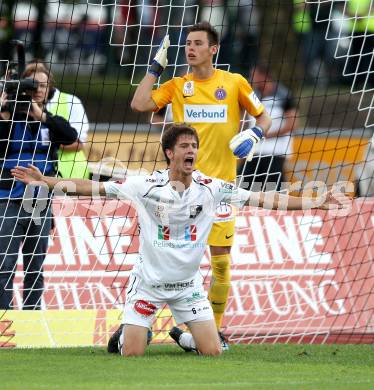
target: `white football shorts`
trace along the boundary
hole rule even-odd
[[[194,278],[180,282],[166,283],[151,285],[146,284],[138,274],[132,273],[129,279],[129,284],[126,291],[126,301],[123,316],[123,323],[128,324],[151,328],[157,312],[164,304],[168,305],[177,324],[187,323],[193,321],[200,322],[214,319],[213,312],[205,291],[203,287],[201,275],[197,274]]]

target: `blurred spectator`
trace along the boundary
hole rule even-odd
[[[273,80],[267,67],[259,65],[253,69],[251,84],[255,90],[259,98],[272,118],[272,125],[265,138],[257,149],[253,160],[249,162],[245,161],[239,168],[238,173],[243,175],[243,180],[242,187],[257,191],[264,190],[281,190],[281,183],[286,181],[284,177],[284,164],[290,145],[291,138],[290,134],[298,125],[297,121],[298,113],[295,102],[289,90],[282,84]]]
[[[137,18],[136,7],[130,7],[130,0],[122,0],[119,5],[119,11],[121,12],[115,14],[114,28],[114,37],[110,37],[111,43],[120,46],[119,54],[119,62],[122,64],[132,63],[135,61],[136,49],[136,45],[138,34]]]
[[[352,39],[348,54],[347,71],[350,80],[354,85],[353,90],[364,88],[369,89],[374,87],[374,54],[373,50],[374,46],[374,6],[372,0],[350,0],[347,4],[348,13],[351,18]],[[358,194],[361,196],[370,197],[374,197],[374,135],[367,147],[363,163],[358,165],[356,172],[356,176],[358,180]]]
[[[74,57],[79,59],[79,63],[92,63],[94,60],[94,58],[102,54],[101,48],[102,38],[101,33],[101,29],[99,25],[92,22],[90,22],[89,15],[85,13],[81,15],[80,19],[77,23],[72,26],[70,35],[69,40],[74,48]],[[109,44],[106,41],[105,44]]]
[[[188,67],[185,55],[184,47],[187,35],[187,26],[192,26],[195,22],[198,14],[197,1],[195,0],[175,0],[172,7],[163,10],[163,18],[166,24],[169,19],[173,21],[172,26],[170,26],[168,30],[171,46],[168,51],[169,64],[176,66],[167,67],[165,76],[169,79],[171,77],[185,75],[188,71]]]
[[[350,79],[355,82],[355,89],[360,88],[367,84],[369,88],[374,87],[374,61],[373,57],[374,39],[374,6],[372,0],[349,0],[347,3],[348,12],[351,18],[352,39],[348,56],[347,70],[350,75],[351,73]]]
[[[17,5],[14,9],[11,18],[14,23],[15,28],[11,38],[19,39],[25,43],[27,60],[34,58],[44,58],[54,64],[54,70],[65,71],[65,67],[69,63],[69,71],[91,72],[95,70],[100,70],[105,61],[104,55],[108,45],[107,41],[104,42],[103,32],[107,26],[98,24],[108,22],[104,16],[104,12],[113,5],[104,6],[101,14],[100,7],[88,7],[82,3],[76,4],[65,2],[59,2],[55,5],[52,1],[47,2],[43,1],[38,2],[10,2]],[[43,8],[42,2],[47,3]],[[88,65],[80,68],[81,64]],[[92,65],[100,65],[98,68]]]
[[[7,23],[5,19],[0,17],[0,53],[10,53],[11,49],[6,31]],[[2,55],[0,59],[0,74],[4,74],[8,71],[7,70],[8,63],[5,57],[5,56]]]
[[[14,180],[11,174],[11,169],[18,165],[27,166],[31,164],[35,165],[46,175],[56,175],[55,165],[58,147],[62,144],[70,145],[77,140],[77,133],[64,118],[54,115],[45,110],[45,106],[48,96],[53,85],[53,75],[41,63],[28,66],[22,77],[30,78],[36,84],[27,87],[23,95],[13,96],[7,91],[1,95],[0,131],[2,135],[0,145],[1,168],[0,191],[0,309],[12,309],[13,285],[19,251],[21,246],[23,257],[24,285],[23,294],[23,309],[40,309],[44,286],[43,265],[48,246],[48,236],[52,225],[51,202],[51,194],[45,188],[32,186],[25,187],[23,183]],[[13,104],[14,99],[27,102]]]
[[[141,75],[148,66],[152,50],[152,44],[159,43],[166,32],[166,26],[161,26],[160,19],[164,8],[154,4],[151,0],[122,0],[117,8],[119,12],[115,14],[115,32],[114,37],[110,37],[111,44],[118,47],[117,53],[120,64],[125,65],[134,65],[134,66],[125,67],[130,77],[136,77]]]
[[[231,64],[230,71],[237,72],[243,74],[257,62],[259,47],[259,11],[255,0],[203,0],[202,9],[200,15],[200,20],[208,20],[217,30],[221,35],[221,40],[220,49],[217,61],[218,64]]]
[[[3,60],[8,57],[9,53],[12,49],[12,45],[10,44],[10,40],[15,39],[14,25],[15,23],[14,13],[18,6],[17,2],[13,0],[2,0],[0,3],[0,47],[1,59]]]
[[[336,41],[326,39],[330,17],[331,6],[330,2],[325,3],[319,2],[317,3],[305,2],[305,0],[293,0],[294,5],[293,18],[293,28],[299,39],[300,51],[301,58],[305,71],[305,81],[309,84],[327,84],[331,81],[335,81],[339,75],[334,60]],[[330,31],[335,25],[331,24]],[[331,30],[329,34],[335,35]]]

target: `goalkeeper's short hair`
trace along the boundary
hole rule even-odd
[[[199,147],[199,138],[196,130],[192,127],[184,123],[176,123],[169,126],[164,132],[161,139],[162,149],[166,159],[167,164],[169,165],[170,161],[166,154],[166,150],[169,149],[169,150],[173,149],[177,142],[178,138],[182,135],[190,135],[195,138],[197,142],[197,146]]]
[[[206,32],[208,36],[209,46],[219,45],[219,35],[217,31],[210,23],[206,21],[202,21],[202,22],[196,24],[192,26],[187,29],[187,34],[198,31],[204,31]]]

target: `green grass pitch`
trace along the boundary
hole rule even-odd
[[[200,389],[277,389],[329,389],[374,389],[374,345],[264,345],[259,345],[231,346],[230,350],[217,358],[210,358],[184,353],[175,345],[151,346],[144,357],[132,358],[123,358],[117,355],[110,355],[102,348],[42,349],[0,350],[0,390],[30,390],[85,389],[89,390],[132,389]]]

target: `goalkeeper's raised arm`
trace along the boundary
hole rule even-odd
[[[167,51],[170,45],[169,37],[167,34],[162,41],[154,58],[150,65],[147,73],[140,83],[136,90],[133,98],[131,104],[131,108],[136,111],[142,112],[155,110],[157,106],[153,100],[151,94],[154,84],[160,76],[166,67],[168,62],[167,55]]]

